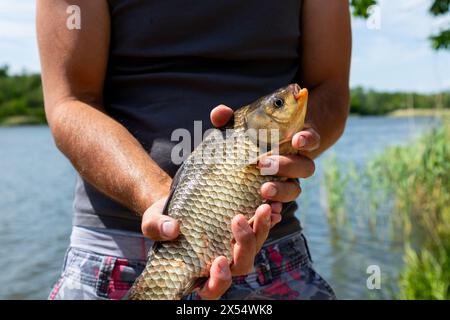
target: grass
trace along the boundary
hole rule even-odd
[[[401,241],[405,244],[404,269],[400,274],[398,299],[450,299],[450,118],[442,118],[442,126],[434,129],[414,143],[409,145],[389,148],[380,156],[370,162],[356,175],[350,171],[342,171],[335,159],[328,160],[325,165],[325,182],[329,207],[328,222],[333,229],[348,227],[349,212],[363,212],[366,229],[376,234],[386,234],[386,225],[378,223],[380,219],[387,216],[389,220],[390,235],[394,241]],[[363,206],[363,210],[353,209]]]

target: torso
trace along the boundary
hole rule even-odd
[[[177,142],[171,142],[171,134],[175,129],[184,128],[193,133],[193,120],[201,120],[205,131],[210,127],[209,114],[212,108],[221,103],[237,109],[272,91],[295,81],[299,67],[299,49],[301,0],[274,1],[270,0],[230,0],[200,1],[174,0],[159,1],[121,0],[109,0],[111,19],[111,47],[104,93],[105,107],[108,113],[126,127],[139,141],[161,168],[173,176],[178,168],[171,160],[171,149]],[[75,224],[80,225],[140,231],[139,218],[129,211],[100,193],[78,177],[75,201]],[[293,218],[292,205],[288,218],[271,233],[283,234],[299,229],[298,221]]]

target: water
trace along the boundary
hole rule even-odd
[[[298,213],[304,228],[304,232],[308,239],[316,269],[331,285],[340,299],[366,299],[370,298],[383,299],[393,298],[396,291],[397,276],[402,267],[403,247],[401,243],[395,243],[385,236],[387,231],[380,236],[370,234],[366,228],[358,228],[350,233],[341,232],[337,240],[328,226],[325,208],[325,194],[323,186],[323,162],[331,153],[335,155],[339,164],[344,167],[352,163],[359,167],[363,166],[368,160],[381,153],[389,146],[406,144],[415,140],[424,132],[436,125],[438,121],[432,118],[409,118],[367,117],[355,118],[351,117],[349,121],[345,132],[338,143],[317,160],[317,167],[316,174],[302,183],[304,192],[298,200],[300,209]],[[367,269],[371,265],[379,266],[381,273],[381,290],[368,290],[367,285],[368,274]],[[364,208],[364,203],[359,203],[350,213],[355,220],[359,218],[366,212],[358,212],[359,208]]]
[[[15,128],[0,128],[0,254],[1,258],[0,263],[0,299],[45,299],[59,274],[65,250],[68,244],[71,225],[71,204],[75,181],[75,173],[70,164],[58,151],[54,146],[48,127],[19,127]],[[370,235],[362,234],[355,240],[345,235],[338,242],[334,240],[328,227],[323,204],[323,194],[321,186],[322,162],[325,156],[318,159],[316,175],[303,183],[303,193],[299,200],[300,209],[298,214],[302,221],[309,243],[316,269],[329,281],[340,299],[367,298],[390,298],[394,289],[395,275],[401,266],[402,250],[384,239],[373,239]],[[341,162],[353,161],[360,164],[390,145],[406,143],[434,124],[431,118],[399,118],[365,117],[350,119],[344,137],[328,152],[334,152]],[[382,273],[382,290],[369,291],[366,286],[366,270],[369,265],[379,265]]]

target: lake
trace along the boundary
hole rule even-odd
[[[71,227],[72,200],[75,182],[75,174],[70,164],[55,147],[48,128],[43,126],[28,127],[0,128],[0,257],[0,284],[0,299],[45,299],[60,272],[64,254],[68,244]],[[337,242],[328,226],[325,211],[322,173],[323,159],[333,152],[342,164],[353,162],[360,165],[381,152],[388,146],[408,143],[436,124],[436,120],[432,118],[351,117],[343,136],[337,144],[317,161],[316,175],[302,183],[303,192],[298,201],[300,208],[298,215],[302,222],[309,243],[316,269],[332,286],[340,299],[390,298],[395,292],[395,277],[402,266],[403,246],[363,233],[358,235],[357,240],[343,233]],[[382,275],[381,290],[369,290],[366,285],[368,275],[366,271],[369,265],[379,265]]]

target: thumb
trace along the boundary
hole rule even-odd
[[[144,235],[149,238],[156,241],[170,240],[175,239],[178,235],[180,231],[179,225],[176,220],[166,215],[162,214],[167,198],[163,198],[156,202],[146,210],[142,218],[141,228]]]
[[[225,126],[231,118],[233,114],[233,110],[231,108],[224,105],[219,105],[212,110],[210,115],[211,121],[214,126],[219,128]]]

